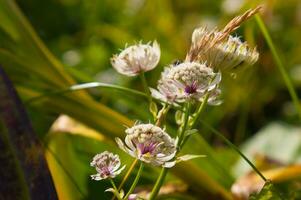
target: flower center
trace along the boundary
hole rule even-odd
[[[157,143],[153,142],[151,142],[147,144],[143,143],[141,143],[137,144],[137,147],[141,155],[147,154],[148,153],[152,154],[157,146]]]
[[[197,84],[195,80],[191,85],[187,85],[185,88],[185,93],[187,94],[191,94],[196,93],[197,89]]]
[[[108,176],[111,174],[110,169],[109,171],[108,167],[105,166],[101,168],[101,171],[103,175]]]

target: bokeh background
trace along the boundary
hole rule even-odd
[[[117,73],[110,64],[110,57],[117,53],[127,45],[157,40],[161,48],[161,60],[157,69],[145,74],[150,86],[154,88],[163,68],[175,60],[184,58],[189,47],[193,29],[200,26],[215,27],[221,28],[235,16],[256,5],[263,4],[262,18],[265,22],[287,71],[291,78],[297,92],[301,97],[301,2],[297,0],[267,0],[263,1],[223,0],[208,1],[204,0],[45,0],[16,0],[19,10],[10,1],[0,0],[0,61],[9,77],[13,82],[25,106],[37,137],[44,145],[47,161],[60,199],[101,199],[110,198],[110,194],[104,194],[103,190],[110,185],[106,182],[98,183],[90,180],[88,175],[94,173],[89,163],[94,154],[105,149],[120,153],[129,167],[131,158],[119,151],[111,139],[116,136],[123,136],[123,125],[130,124],[129,120],[149,121],[150,115],[145,101],[141,98],[110,89],[95,88],[83,91],[64,94],[53,94],[54,91],[63,90],[77,83],[84,83],[96,81],[121,85],[143,91],[139,78],[128,78]],[[259,62],[238,74],[223,74],[222,93],[223,105],[207,108],[202,120],[221,132],[235,144],[242,148],[253,161],[264,170],[301,162],[301,141],[300,120],[282,77],[263,36],[254,18],[243,24],[234,34],[256,47],[260,54]],[[207,129],[200,125],[202,136],[196,136],[184,151],[205,154],[209,157],[176,168],[168,179],[173,191],[162,199],[208,199],[225,198],[231,196],[230,188],[237,178],[245,175],[250,169],[233,151]],[[141,183],[142,189],[149,188],[154,182],[158,169],[147,168]],[[301,172],[297,170],[293,177],[286,176],[285,183],[297,185]],[[175,126],[172,113],[168,119],[168,128],[174,133]],[[47,97],[33,101],[29,100],[41,94]],[[23,23],[26,18],[33,28],[26,28],[29,24]],[[54,57],[43,49],[48,48]],[[112,124],[106,124],[107,120]]]

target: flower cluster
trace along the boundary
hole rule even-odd
[[[214,104],[217,95],[219,94],[218,85],[221,79],[221,73],[214,73],[212,69],[203,64],[195,62],[185,62],[178,65],[173,65],[166,67],[158,83],[158,91],[154,89],[151,89],[152,95],[153,97],[162,101],[166,101],[170,103],[178,102],[179,103],[184,102],[189,99],[193,99],[197,101],[202,101],[207,92],[209,92],[211,97],[210,99],[210,103]]]
[[[98,181],[99,180],[110,178],[114,178],[116,176],[121,173],[121,172],[125,167],[124,165],[121,169],[120,167],[121,163],[118,155],[115,155],[107,151],[103,152],[103,153],[95,155],[91,163],[90,164],[91,166],[96,168],[97,174],[93,175],[91,175],[91,178]]]
[[[122,51],[119,55],[114,55],[112,59],[111,60],[112,66],[120,73],[124,75],[130,76],[134,76],[138,75],[142,72],[150,71],[156,67],[160,59],[160,50],[159,45],[155,40],[152,45],[151,47],[150,43],[146,44],[139,43],[139,44],[131,46]]]
[[[166,132],[159,127],[152,124],[139,124],[125,130],[127,134],[125,138],[125,145],[120,138],[116,138],[116,141],[119,147],[130,155],[144,162],[149,163],[154,166],[171,167],[175,164],[175,161],[170,161],[175,157],[176,153],[176,140],[172,139]]]

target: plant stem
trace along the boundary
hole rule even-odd
[[[189,128],[193,128],[195,124],[199,118],[201,114],[206,106],[209,96],[209,92],[207,90],[207,92],[204,99],[201,104],[196,113],[193,119],[192,118],[192,122],[189,124]],[[180,145],[180,149],[182,148],[189,138],[190,136],[185,137],[184,135],[183,141]]]
[[[155,184],[155,185],[152,190],[149,200],[154,200],[156,198],[163,183],[168,171],[168,168],[162,168],[162,169],[158,178]]]
[[[144,72],[141,72],[140,74],[140,78],[144,88],[145,92],[147,94],[150,104],[152,100],[152,99],[149,88],[148,87],[148,86],[145,76]]]
[[[222,134],[218,131],[206,123],[202,121],[200,122],[212,132],[219,137],[229,146],[239,154],[252,168],[264,181],[268,181],[267,180],[264,176],[256,167],[243,153],[239,150],[239,148],[230,141]]]
[[[119,192],[129,177],[132,172],[134,168],[137,164],[138,163],[138,159],[135,159],[133,163],[132,163],[130,167],[126,173],[123,179],[122,180],[122,181],[118,187],[118,190]],[[110,200],[114,200],[115,199],[115,195],[114,197]]]
[[[143,170],[144,165],[142,164],[144,163],[140,162],[140,166],[136,176],[133,183],[132,184],[132,185],[129,190],[125,197],[122,199],[127,200],[129,196],[134,190],[140,178],[141,174]]]
[[[159,191],[164,181],[168,171],[168,168],[162,168],[161,172],[154,186],[150,196],[149,200],[151,200],[155,199],[158,194]],[[185,132],[187,127],[190,113],[190,109],[191,105],[189,100],[186,105],[184,120],[184,123],[182,127],[178,136],[179,138],[177,146],[180,147],[180,145],[184,137]],[[179,151],[181,149],[178,149],[178,153]]]
[[[121,200],[121,198],[119,194],[118,190],[113,180],[114,179],[109,178],[111,179],[109,179],[114,189],[117,193],[117,194],[114,193],[118,200]]]
[[[179,138],[177,146],[178,146],[178,152],[180,149],[181,145],[183,138],[184,140],[185,131],[186,131],[189,119],[190,111],[190,109],[191,105],[189,100],[188,103],[187,101],[185,108],[186,106],[184,117],[184,122],[183,126],[181,126],[180,132],[178,136]]]
[[[271,51],[277,66],[281,74],[284,81],[289,92],[295,107],[298,113],[300,121],[301,119],[301,108],[299,104],[299,100],[296,92],[292,82],[287,71],[286,70],[281,59],[280,58],[279,54],[277,51],[275,46],[267,29],[263,21],[260,16],[261,15],[256,14],[255,17],[257,24],[259,27]]]
[[[209,93],[207,90],[207,92],[204,99],[195,115],[195,116],[191,124],[190,123],[190,127],[194,127],[196,122],[197,122],[200,116],[207,104],[207,102],[209,97]]]

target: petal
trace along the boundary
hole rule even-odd
[[[120,138],[115,138],[115,140],[118,145],[118,147],[127,153],[131,155],[131,156],[136,158],[136,153],[135,155],[134,151],[131,150],[126,147]]]
[[[128,147],[133,151],[137,150],[136,149],[131,139],[129,138],[131,137],[126,136],[125,138],[125,142]]]
[[[125,165],[118,170],[114,172],[114,175],[118,175],[119,174],[125,169],[126,165]]]
[[[166,162],[161,166],[165,168],[170,168],[174,166],[176,163],[176,161],[172,161],[170,162]]]
[[[90,175],[91,179],[93,180],[100,181],[98,180],[102,180],[105,179],[101,177],[100,174],[96,174],[94,175]]]

